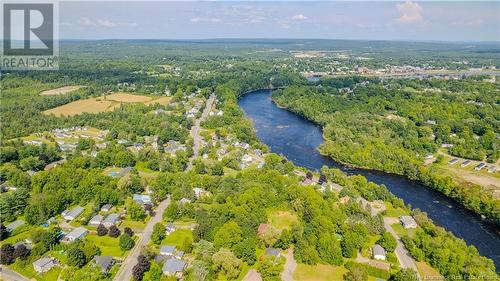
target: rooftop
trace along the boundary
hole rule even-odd
[[[183,271],[186,264],[184,261],[172,258],[171,258],[164,263],[162,270],[165,273],[169,273],[174,274],[178,272],[182,272]]]

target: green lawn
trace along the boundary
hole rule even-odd
[[[129,227],[133,229],[144,229],[148,218],[147,218],[143,221],[135,221],[128,219],[123,220],[120,225],[121,228]]]
[[[21,263],[18,261],[8,267],[12,269],[28,278],[33,278],[40,281],[54,281],[58,280],[58,277],[61,271],[61,267],[57,266],[53,268],[49,271],[43,274],[39,274],[34,271],[32,264],[32,262],[28,261]]]
[[[380,239],[380,235],[370,235],[368,240],[367,241],[362,247],[361,252],[362,256],[366,257],[370,257],[371,255],[371,247]]]
[[[9,243],[12,244],[25,240],[25,239],[30,237],[30,234],[33,229],[37,229],[35,228],[25,228],[25,231],[22,232],[15,235],[11,236],[0,242],[0,246],[1,245]]]
[[[386,209],[385,213],[387,217],[399,217],[403,215],[408,215],[408,212],[405,210],[401,208],[394,208],[391,203],[387,202],[385,202],[387,208]]]
[[[268,221],[271,225],[280,230],[288,229],[292,229],[291,228],[293,224],[298,222],[298,219],[296,214],[292,212],[288,211],[272,211],[268,213]]]
[[[178,248],[180,248],[183,242],[186,237],[191,237],[192,239],[192,231],[187,229],[178,229],[172,233],[164,238],[161,243],[160,245],[173,245],[177,247]]]
[[[444,280],[444,278],[437,270],[433,268],[425,262],[421,261],[422,262],[415,262],[417,269],[423,280]]]
[[[90,241],[95,245],[100,248],[101,252],[101,255],[106,256],[122,257],[125,256],[126,252],[124,252],[120,249],[119,244],[119,238],[113,238],[106,235],[106,236],[89,235],[85,238],[89,241]]]
[[[324,264],[312,265],[298,264],[293,276],[296,281],[343,281],[343,274],[349,271],[342,266],[322,265]]]
[[[414,234],[416,229],[406,229],[399,223],[394,223],[396,224],[392,224],[391,226],[398,236],[403,237],[401,236],[407,235],[411,237],[413,237]]]

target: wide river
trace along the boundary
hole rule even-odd
[[[497,270],[500,269],[500,235],[498,229],[493,225],[483,220],[477,215],[440,193],[418,182],[412,181],[402,176],[376,171],[348,168],[319,153],[317,148],[323,141],[321,128],[313,123],[286,110],[277,107],[271,100],[271,90],[261,90],[246,94],[239,99],[239,105],[253,122],[254,127],[260,140],[270,147],[273,152],[284,155],[296,165],[318,171],[323,165],[338,168],[350,175],[363,175],[369,180],[379,184],[384,184],[389,190],[414,208],[418,208],[427,213],[429,217],[438,225],[442,226],[478,249],[481,255],[491,258],[495,263]]]

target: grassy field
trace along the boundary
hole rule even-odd
[[[49,271],[43,274],[39,274],[34,271],[33,267],[31,262],[20,262],[18,261],[8,267],[19,273],[33,280],[44,281],[54,281],[58,280],[59,275],[61,271],[61,267],[57,266],[53,268]]]
[[[394,208],[391,203],[387,202],[385,202],[386,206],[385,216],[390,217],[399,217],[403,215],[408,215],[408,214],[404,209],[400,208]]]
[[[343,281],[343,274],[349,271],[343,267],[328,265],[324,265],[320,264],[312,266],[313,265],[298,264],[293,276],[296,281]]]
[[[418,271],[423,280],[445,280],[443,276],[436,270],[430,266],[425,262],[421,261],[422,262],[415,262]]]
[[[405,235],[407,235],[411,237],[413,237],[416,230],[417,229],[406,229],[399,223],[394,223],[396,224],[392,224],[391,226],[398,236],[401,237]]]
[[[46,90],[41,92],[40,95],[44,96],[61,95],[69,93],[77,90],[84,87],[85,86],[64,86],[66,87],[54,88],[56,89]]]
[[[177,247],[178,248],[180,248],[185,238],[190,237],[192,238],[192,232],[191,230],[183,229],[178,229],[163,239],[160,245],[173,245]]]
[[[89,241],[90,241],[95,245],[101,249],[101,255],[106,256],[121,257],[125,256],[126,252],[124,252],[120,249],[119,244],[119,238],[113,238],[106,235],[106,236],[89,235],[85,238]]]
[[[291,228],[293,224],[298,222],[298,220],[297,215],[289,211],[271,211],[268,215],[268,223],[280,230],[288,229],[292,229]]]
[[[54,108],[42,112],[47,115],[51,115],[52,114],[58,117],[65,116],[72,116],[84,113],[97,113],[109,111],[112,111],[118,107],[122,103],[142,103],[148,105],[158,103],[164,105],[168,104],[171,98],[167,97],[153,98],[153,97],[129,94],[127,93],[118,92],[106,96],[95,98],[91,98],[83,100],[79,100]]]

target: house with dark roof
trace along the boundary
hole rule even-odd
[[[103,273],[108,273],[115,261],[112,256],[96,256],[98,255],[94,256],[95,265],[99,267]]]
[[[183,271],[186,266],[185,262],[181,260],[173,258],[171,258],[166,261],[163,266],[162,269],[163,274],[170,276],[175,276],[179,278],[181,278],[183,274]]]
[[[169,245],[165,245],[160,248],[160,255],[169,256],[173,256],[175,252],[176,248],[175,246]]]
[[[279,258],[281,255],[280,251],[278,249],[269,247],[270,248],[266,248],[265,255],[267,256],[271,256],[277,258]]]

